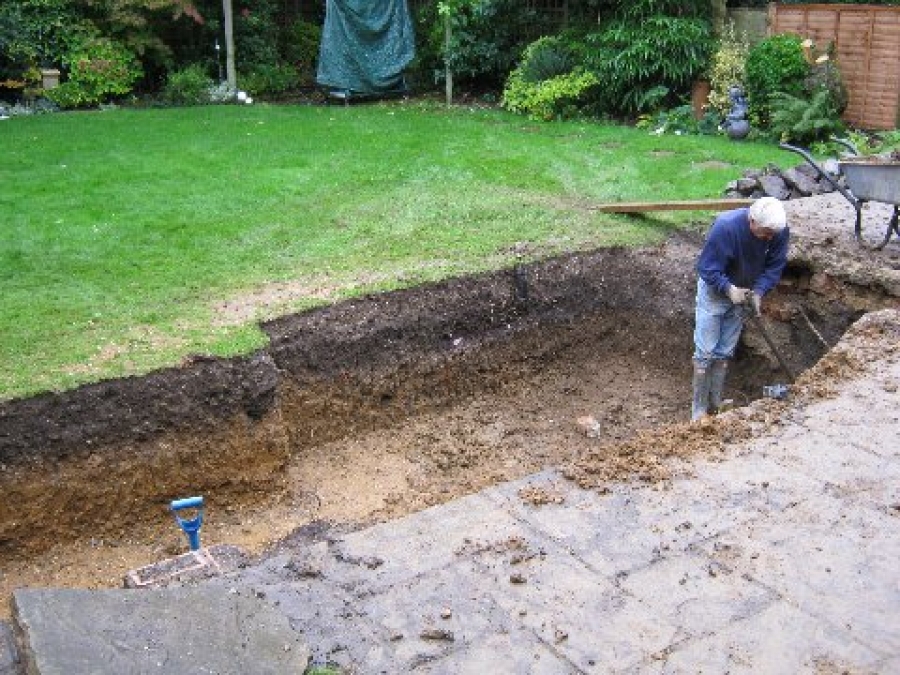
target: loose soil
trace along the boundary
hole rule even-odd
[[[752,406],[699,425],[688,425],[694,262],[703,238],[700,231],[680,233],[661,246],[635,251],[616,249],[576,254],[489,274],[356,300],[267,323],[272,346],[256,355],[227,361],[199,357],[148,377],[102,383],[71,392],[0,404],[0,596],[19,586],[120,587],[126,571],[184,551],[187,543],[165,507],[170,499],[203,493],[208,502],[202,542],[236,544],[256,555],[296,531],[320,535],[384,521],[553,466],[583,485],[602,490],[611,480],[664,480],[672,469],[672,459],[719,452],[723,445],[759,431],[769,418]],[[799,373],[814,364],[863,312],[897,305],[900,297],[900,246],[895,241],[880,253],[860,248],[851,239],[854,210],[837,195],[788,203],[793,238],[791,261],[782,284],[766,303],[765,322],[792,368]],[[786,381],[764,340],[748,325],[730,374],[729,393],[741,406],[759,398],[763,385]],[[851,358],[835,354],[821,381],[799,381],[804,396],[828,395],[829,382],[860,366]],[[865,212],[866,234],[878,242],[890,212],[875,204]],[[532,493],[519,495],[531,503],[550,503],[559,496]],[[576,420],[591,415],[590,434]]]

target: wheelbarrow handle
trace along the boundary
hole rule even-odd
[[[834,136],[830,136],[830,140],[841,145],[845,147],[855,156],[859,156],[859,151],[853,143],[846,139],[838,138]]]
[[[808,151],[802,148],[785,143],[780,143],[779,147],[800,155],[823,177],[845,198],[853,205],[855,209],[859,210],[859,200],[854,196],[827,172],[820,167],[812,157]],[[847,142],[843,142],[851,147]]]

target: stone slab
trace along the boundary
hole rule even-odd
[[[482,494],[476,494],[387,523],[374,526],[364,531],[347,535],[333,545],[331,550],[336,562],[326,566],[323,575],[346,588],[363,588],[369,592],[404,583],[420,575],[449,564],[466,552],[521,536],[523,528],[522,523]]]
[[[730,624],[710,635],[683,642],[657,657],[656,671],[669,675],[684,675],[700,673],[727,673],[731,675],[756,675],[763,672],[769,675],[820,675],[824,673],[867,673],[890,672],[875,670],[881,658],[876,652],[850,639],[842,633],[810,617],[786,602],[780,602],[765,608],[762,612]]]
[[[6,621],[0,621],[0,675],[20,675],[22,665],[19,659],[17,646],[14,637],[12,628]]]
[[[303,639],[290,626],[286,617],[254,594],[244,591],[231,592],[213,587],[179,588],[135,590],[21,589],[13,593],[14,618],[23,635],[22,657],[29,675],[94,675],[98,673],[156,673],[160,675],[208,675],[212,673],[253,673],[257,675],[279,675],[304,672],[311,654]]]

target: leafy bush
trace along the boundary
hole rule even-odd
[[[313,84],[321,39],[322,30],[320,26],[301,20],[297,20],[289,25],[283,32],[281,36],[281,55],[285,62],[293,64],[300,76],[301,84]]]
[[[602,107],[609,112],[630,114],[642,112],[648,101],[647,94],[656,86],[666,86],[674,96],[689,90],[692,81],[706,68],[713,45],[709,23],[702,19],[660,15],[637,19],[612,21],[602,31],[586,36],[588,60],[587,66],[603,85]]]
[[[795,35],[781,34],[767,37],[750,49],[746,64],[746,92],[749,104],[751,122],[757,126],[768,126],[771,115],[771,98],[778,91],[794,96],[803,96],[804,82],[810,71],[809,65],[804,54],[801,39]]]
[[[274,66],[279,62],[278,45],[278,31],[275,17],[279,8],[276,0],[254,0],[253,5],[248,4],[234,15],[234,28],[235,50],[240,56],[241,64],[248,70],[252,70],[259,66]]]
[[[814,141],[842,133],[845,128],[835,107],[833,98],[827,89],[820,89],[810,97],[793,95],[782,92],[775,92],[770,99],[772,112],[770,130],[779,136],[782,142],[794,142],[807,145]]]
[[[171,105],[182,106],[203,105],[211,102],[209,91],[213,84],[213,80],[208,76],[204,67],[199,64],[193,64],[185,68],[168,74],[167,81],[162,92],[162,100]]]
[[[436,64],[435,80],[440,81],[444,75],[443,67],[446,62],[458,80],[466,80],[492,85],[499,85],[504,81],[520,57],[527,42],[522,36],[527,35],[529,26],[535,16],[534,10],[524,7],[520,0],[446,0],[439,5],[441,15],[431,23],[429,39],[432,51],[440,56],[440,62]],[[445,19],[451,22],[451,40],[446,44]]]
[[[522,78],[527,82],[537,83],[570,73],[578,64],[578,60],[574,51],[561,37],[555,36],[551,37],[542,37],[528,46],[523,55],[522,61],[518,68]]]
[[[598,79],[591,73],[578,68],[570,73],[553,77],[537,82],[532,82],[525,79],[521,71],[517,70],[510,75],[502,97],[502,105],[511,111],[528,115],[530,118],[548,121],[577,115],[584,104],[590,97],[590,92],[599,85]]]
[[[812,62],[809,75],[804,79],[804,90],[810,93],[815,93],[821,90],[827,91],[838,114],[842,114],[846,109],[849,100],[847,91],[836,60],[836,55],[833,43],[829,45],[828,49],[823,54],[816,54],[814,42],[807,40],[802,44],[807,50],[806,54],[807,60]]]
[[[293,66],[285,65],[265,65],[259,64],[247,72],[238,74],[238,82],[241,87],[255,96],[276,95],[282,94],[297,87],[299,83],[299,74]]]
[[[64,59],[64,63],[69,67],[69,80],[44,94],[62,108],[72,108],[98,105],[113,97],[128,94],[142,73],[140,66],[135,58],[126,48],[111,40],[101,38],[89,41]]]
[[[132,53],[119,44],[111,40],[101,38],[89,41],[73,54],[65,59],[69,67],[69,81],[83,88],[90,103],[98,103],[109,97],[128,94],[142,73],[140,65]]]
[[[729,24],[721,38],[711,58],[709,107],[724,117],[729,113],[732,105],[729,95],[729,91],[732,87],[737,86],[746,91],[745,78],[746,61],[749,51],[749,45],[746,33],[739,38],[735,33],[733,24]]]
[[[13,2],[8,1],[0,3],[0,79],[15,75],[28,65],[49,66],[62,64],[64,55],[86,38],[88,31],[87,23],[80,19],[74,4],[69,0],[18,0]]]
[[[63,109],[72,109],[84,106],[89,104],[88,98],[83,88],[79,85],[70,81],[61,83],[56,87],[45,92],[45,96],[56,105]]]

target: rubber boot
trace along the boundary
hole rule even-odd
[[[695,361],[693,375],[693,395],[691,421],[696,421],[708,414],[709,410],[710,387],[711,383],[711,368],[699,365]]]
[[[709,367],[710,386],[709,399],[710,412],[715,413],[724,412],[733,407],[733,402],[729,399],[723,399],[725,384],[728,368],[728,360],[714,360]]]

